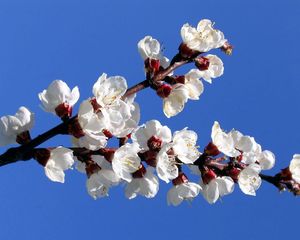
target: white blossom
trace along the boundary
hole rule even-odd
[[[200,153],[197,148],[196,144],[198,136],[197,135],[194,131],[188,130],[186,129],[188,128],[184,128],[183,130],[175,132],[173,138],[173,143],[172,148],[177,156],[182,162],[186,164],[190,164],[197,160],[199,158],[200,154]]]
[[[200,185],[202,188],[201,192],[206,200],[211,204],[216,202],[217,200],[223,196],[227,195],[233,192],[234,188],[234,182],[230,177],[226,176],[222,177],[217,177],[211,180],[208,184],[204,184],[202,180],[200,184]]]
[[[151,167],[147,167],[145,175],[141,178],[133,178],[133,180],[127,184],[125,191],[125,194],[127,198],[131,199],[135,198],[138,194],[146,197],[147,198],[154,198],[157,193],[159,189],[159,181],[157,177],[153,174],[154,169]]]
[[[260,186],[262,181],[259,175],[261,168],[259,164],[253,163],[248,166],[241,171],[238,176],[238,182],[239,186],[243,193],[254,196],[256,195],[256,191]]]
[[[172,180],[178,177],[179,172],[178,171],[177,163],[175,157],[175,155],[167,152],[172,151],[171,149],[173,145],[174,144],[169,143],[164,145],[159,152],[156,157],[157,161],[156,170],[159,178],[168,183]]]
[[[195,183],[190,182],[186,182],[172,187],[168,192],[167,195],[167,199],[168,205],[178,206],[184,200],[192,201],[199,193],[201,189],[201,186]]]
[[[79,90],[77,86],[72,89],[72,92],[71,90],[65,82],[61,80],[54,80],[49,86],[46,91],[45,89],[38,95],[40,100],[42,104],[43,109],[47,112],[50,112],[56,114],[56,113],[55,109],[61,104],[65,103],[69,105],[71,107],[75,105],[78,100],[80,96]]]
[[[78,146],[87,148],[91,150],[97,150],[106,146],[107,142],[107,138],[102,132],[105,127],[103,120],[99,118],[97,114],[94,111],[94,109],[89,99],[84,101],[83,101],[80,106],[78,114],[78,121],[84,133],[84,136],[80,138],[76,142]]]
[[[175,84],[172,88],[171,92],[169,96],[163,99],[163,110],[165,115],[169,118],[174,116],[181,112],[184,108],[185,104],[188,100],[189,96],[189,92],[186,86],[182,84]]]
[[[224,35],[221,31],[214,29],[213,24],[210,20],[206,19],[202,19],[198,24],[197,29],[193,27],[192,27],[188,24],[184,24],[181,29],[181,36],[183,41],[190,49],[201,52],[206,52],[212,49],[222,47],[226,41],[224,37]]]
[[[267,150],[262,151],[261,145],[257,143],[253,137],[243,135],[242,133],[234,129],[227,133],[222,130],[218,122],[215,122],[212,128],[212,133],[211,135],[213,144],[217,146],[218,150],[228,156],[233,157],[240,156],[238,155],[242,154],[242,162],[246,164],[250,164],[258,162],[263,170],[269,169],[273,167],[275,163],[275,157],[273,153]]]
[[[202,76],[201,77],[206,81],[210,83],[212,83],[212,78],[216,78],[221,76],[222,74],[223,76],[224,68],[223,63],[221,59],[215,55],[210,55],[203,56],[209,60],[209,66],[207,70],[201,71],[200,72]]]
[[[65,179],[65,175],[64,171],[71,168],[74,163],[74,159],[73,152],[69,149],[62,147],[58,147],[50,151],[50,156],[44,168],[45,169],[45,173],[48,178],[53,181],[56,182],[64,183]]]
[[[34,114],[31,112],[25,107],[20,107],[15,116],[11,116],[11,115],[1,117],[0,122],[0,146],[4,146],[9,144],[16,143],[16,139],[18,135],[24,132],[28,131],[33,127],[34,123]]]
[[[186,74],[185,75],[185,84],[184,84],[188,91],[188,98],[194,100],[198,100],[200,96],[203,92],[204,91],[204,87],[202,81],[199,79],[204,76],[203,75],[198,69],[192,69]]]
[[[294,154],[289,166],[289,169],[292,175],[292,177],[296,182],[300,184],[300,154]]]
[[[163,55],[160,44],[158,40],[153,38],[150,36],[146,36],[138,42],[138,50],[143,60],[150,59],[159,60],[161,66],[165,68],[169,66],[169,59],[164,56]]]
[[[127,83],[125,79],[121,76],[117,76],[107,77],[107,73],[103,73],[96,82],[93,87],[93,93],[96,98],[98,104],[102,107],[109,105],[120,99],[125,93],[127,89]]]
[[[137,154],[140,150],[138,146],[138,144],[134,143],[131,144],[127,143],[124,145],[116,150],[112,162],[112,167],[117,176],[128,182],[132,182],[132,173],[136,172],[139,168],[141,164],[141,160]]]
[[[140,126],[136,129],[134,131],[131,136],[132,141],[137,143],[141,149],[145,151],[149,149],[148,144],[149,138],[150,140],[152,136],[158,139],[158,141],[161,141],[161,147],[165,144],[171,142],[172,136],[171,134],[171,130],[166,126],[162,126],[160,122],[156,120],[151,120]]]

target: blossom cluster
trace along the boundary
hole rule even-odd
[[[52,181],[63,183],[65,179],[65,171],[75,166],[78,171],[84,173],[87,177],[86,185],[88,194],[95,199],[108,196],[111,188],[120,185],[125,185],[125,196],[130,200],[140,195],[151,199],[158,193],[160,180],[173,185],[167,193],[167,203],[176,206],[185,200],[191,201],[200,194],[210,203],[214,203],[220,198],[233,192],[236,182],[243,193],[254,196],[261,184],[263,176],[261,172],[273,168],[275,164],[275,156],[271,151],[265,150],[253,138],[234,129],[228,132],[224,131],[216,121],[212,126],[211,139],[201,153],[197,144],[198,137],[197,133],[187,128],[172,133],[170,128],[161,124],[158,120],[152,120],[140,125],[140,105],[135,102],[136,94],[141,88],[151,87],[163,101],[163,111],[166,117],[170,118],[182,112],[188,100],[198,100],[204,90],[203,80],[209,83],[224,73],[223,62],[218,56],[206,53],[213,49],[218,48],[231,55],[232,48],[220,30],[216,29],[210,20],[204,19],[199,22],[197,28],[184,24],[181,29],[182,42],[176,55],[171,61],[164,55],[159,41],[151,36],[146,36],[138,42],[138,50],[144,62],[146,81],[129,89],[126,79],[121,76],[109,76],[104,72],[93,85],[91,97],[82,101],[77,115],[72,117],[73,107],[78,102],[80,95],[78,87],[71,89],[63,80],[55,80],[47,88],[38,94],[42,109],[58,116],[63,122],[65,132],[61,133],[71,135],[73,147],[36,148],[30,146],[32,142],[30,131],[34,124],[34,113],[22,106],[14,116],[5,116],[0,119],[0,146],[17,143],[27,148],[26,157],[30,156],[43,166],[47,177]],[[292,190],[296,194],[300,193],[300,154],[295,154],[288,168],[284,169],[273,179],[280,188]],[[183,75],[175,75],[174,70],[180,66],[189,63],[194,63],[195,67]],[[119,139],[120,147],[108,147],[110,138]],[[197,182],[190,182],[187,171],[200,177]]]

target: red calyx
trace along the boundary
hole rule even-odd
[[[144,63],[145,65],[145,69],[146,67],[147,71],[152,72],[158,72],[160,69],[160,60],[156,59],[151,59],[147,58]]]
[[[158,88],[156,91],[157,95],[161,97],[161,98],[165,98],[169,96],[172,90],[172,87],[171,86],[167,84],[164,84],[159,87]]]
[[[185,84],[185,76],[183,75],[181,76],[176,76],[174,80],[175,80],[176,84],[177,83]]]
[[[76,138],[79,138],[84,136],[85,135],[80,125],[80,122],[79,124],[77,117],[72,123],[68,125],[68,133],[72,135]]]
[[[155,151],[159,151],[161,148],[162,144],[162,140],[159,138],[155,136],[152,136],[147,142],[147,146],[148,146],[150,150]]]
[[[292,180],[292,173],[290,171],[289,167],[286,168],[281,170],[280,177],[282,180],[286,180],[287,181]]]
[[[98,164],[91,160],[90,160],[86,162],[86,166],[85,169],[88,177],[90,177],[92,174],[97,172],[101,170],[101,168]]]
[[[236,182],[238,181],[238,176],[241,171],[240,169],[236,168],[232,168],[230,169],[229,169],[226,171],[227,175],[233,179],[235,183]]]
[[[30,132],[28,131],[24,131],[26,132],[23,132],[17,135],[16,140],[16,142],[22,145],[30,142],[31,140]]]
[[[135,178],[143,178],[146,173],[146,171],[145,167],[141,164],[139,170],[135,171],[137,172],[132,173],[132,177]]]
[[[72,106],[71,106],[67,103],[62,103],[58,105],[55,109],[56,115],[61,118],[62,118],[62,119],[71,117],[72,113]]]
[[[220,152],[217,147],[218,146],[214,145],[211,141],[205,148],[204,150],[206,155],[207,154],[209,156],[216,156],[220,154]]]
[[[195,65],[200,71],[204,71],[208,69],[210,64],[209,59],[205,57],[202,56],[195,59]]]
[[[200,53],[199,51],[193,50],[188,47],[185,43],[181,43],[181,45],[179,47],[179,52],[182,58],[187,59],[193,58],[197,57]]]
[[[101,131],[103,132],[103,133],[108,139],[109,137],[109,139],[113,137],[113,135],[109,130],[105,129]]]
[[[155,151],[148,150],[148,151],[141,153],[139,153],[139,157],[144,161],[148,164],[147,165],[154,167],[156,167],[157,163],[156,156],[157,156],[157,152]]]
[[[98,103],[96,99],[97,98],[92,98],[90,101],[91,104],[93,108],[95,113],[98,113],[99,112],[101,107]]]
[[[44,148],[40,149],[38,149],[34,150],[33,158],[37,160],[38,163],[45,167],[47,163],[48,159],[49,160],[51,153],[52,152],[48,149]]]
[[[207,184],[212,180],[216,178],[217,176],[215,172],[212,170],[210,169],[206,171],[202,174],[202,179],[205,184]]]
[[[187,183],[188,181],[188,179],[186,175],[182,172],[180,172],[178,177],[172,180],[173,185],[179,185],[183,183]]]

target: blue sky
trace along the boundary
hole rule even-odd
[[[103,71],[111,75],[123,75],[131,86],[144,78],[143,63],[137,51],[136,43],[146,35],[151,35],[162,42],[167,56],[171,57],[176,53],[180,40],[179,29],[186,22],[196,25],[201,18],[208,18],[213,20],[235,47],[233,56],[229,57],[218,51],[214,52],[221,57],[225,65],[225,74],[211,85],[205,83],[205,91],[199,101],[189,102],[183,113],[168,120],[162,113],[161,100],[150,90],[143,91],[137,99],[142,109],[142,122],[155,118],[177,131],[187,126],[199,133],[199,144],[203,148],[210,138],[210,130],[214,120],[218,120],[225,129],[235,128],[254,137],[266,149],[272,150],[278,159],[272,174],[287,166],[294,153],[300,153],[300,128],[299,117],[300,69],[299,42],[300,2],[291,0],[241,1],[237,0],[189,1],[124,1],[61,0],[42,1],[0,0],[0,103],[0,115],[13,114],[22,104],[36,113],[36,125],[33,131],[34,136],[58,124],[60,120],[40,110],[37,94],[55,79],[62,79],[72,86],[79,85],[82,100],[90,96],[92,85]],[[68,172],[66,184],[51,183],[44,175],[43,169],[33,161],[10,165],[0,169],[0,239],[74,239],[204,239],[289,239],[296,236],[298,227],[299,199],[287,193],[280,193],[270,185],[264,183],[257,193],[257,197],[246,196],[236,187],[235,192],[214,205],[210,205],[200,196],[191,204],[184,204],[176,208],[167,206],[166,196],[169,186],[162,183],[157,198],[150,200],[140,198],[130,201],[126,199],[121,187],[113,189],[109,198],[95,201],[86,193],[84,176],[74,171]],[[47,142],[44,146],[69,145],[69,139],[62,137]]]

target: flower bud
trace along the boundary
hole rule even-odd
[[[58,105],[55,109],[55,111],[56,115],[62,119],[65,119],[71,117],[72,113],[72,106],[67,103],[62,103]]]
[[[187,183],[188,181],[188,179],[186,175],[182,172],[180,173],[179,173],[178,177],[172,180],[173,185],[179,185],[183,183]]]
[[[164,84],[159,87],[158,88],[156,92],[158,93],[156,94],[162,98],[167,98],[170,94],[172,90],[172,87],[171,86],[167,84]]]
[[[215,145],[211,142],[205,147],[204,151],[206,155],[211,156],[216,156],[220,154],[220,152],[217,147],[216,145]]]
[[[211,169],[209,169],[203,173],[202,174],[202,179],[205,184],[208,184],[209,182],[217,177],[216,173]]]
[[[210,64],[210,62],[208,58],[202,56],[195,59],[195,65],[200,71],[204,71],[208,69]]]

